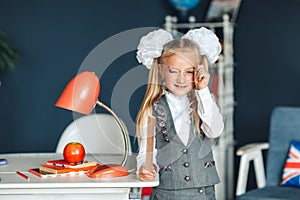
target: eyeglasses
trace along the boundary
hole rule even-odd
[[[180,75],[187,79],[192,79],[194,75],[194,69],[196,68],[192,67],[188,69],[182,70],[174,68],[164,65],[160,65],[167,68],[167,71],[170,77],[175,79],[179,77],[179,75]]]

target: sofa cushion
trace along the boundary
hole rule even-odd
[[[300,195],[300,188],[293,187],[275,186],[267,186],[261,189],[255,189],[236,197],[236,200],[294,200],[299,199]]]
[[[296,141],[292,141],[290,145],[289,151],[287,157],[284,167],[282,176],[282,180],[280,184],[284,186],[300,187],[300,142]]]

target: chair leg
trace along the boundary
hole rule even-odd
[[[236,194],[237,196],[242,194],[245,193],[246,189],[247,182],[248,178],[249,164],[250,161],[248,156],[246,155],[242,155],[240,161],[239,172],[238,176],[237,185]]]
[[[256,179],[257,187],[260,188],[264,187],[266,184],[265,172],[264,168],[264,164],[261,150],[260,152],[257,153],[257,157],[254,159],[254,163]]]

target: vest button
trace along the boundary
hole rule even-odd
[[[190,177],[189,176],[185,176],[184,180],[186,181],[190,181]]]
[[[197,191],[201,194],[205,191],[203,190],[205,189],[201,188]]]
[[[187,168],[188,166],[189,168],[189,162],[186,162],[182,165]]]
[[[189,153],[188,152],[188,149],[184,148],[183,150],[182,148],[182,153],[185,154]]]

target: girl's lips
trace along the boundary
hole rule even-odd
[[[178,88],[182,88],[181,89],[188,87],[185,85],[179,85],[175,84],[174,86]]]

